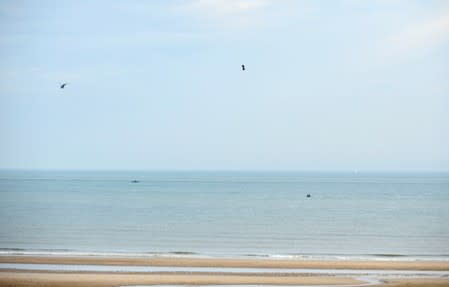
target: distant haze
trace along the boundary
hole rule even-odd
[[[156,1],[0,1],[0,168],[49,169],[179,169],[398,170],[449,171],[449,1],[374,1],[214,0]],[[69,83],[63,90],[59,85]]]

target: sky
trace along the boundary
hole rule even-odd
[[[53,1],[0,0],[0,169],[225,170],[402,170],[449,171],[449,1],[421,0],[341,0],[315,1],[275,0]],[[63,90],[58,87],[65,82],[69,83]]]

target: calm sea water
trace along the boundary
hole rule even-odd
[[[98,172],[0,171],[0,254],[72,254],[151,254],[214,256],[257,256],[315,258],[437,259],[449,261],[449,175],[423,174],[406,175],[282,173],[220,172]]]

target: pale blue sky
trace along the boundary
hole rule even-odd
[[[0,6],[0,168],[96,169],[304,169],[449,170],[449,1],[380,0],[376,1],[348,0],[344,1],[244,0],[124,1],[3,1]],[[66,80],[70,84],[62,91],[58,85]],[[241,71],[240,64],[246,64],[247,70]]]

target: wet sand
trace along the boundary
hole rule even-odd
[[[99,273],[60,273],[48,272],[8,271],[0,272],[0,286],[84,286],[118,286],[144,284],[152,285],[157,284],[196,285],[211,285],[246,284],[251,285],[256,284],[279,285],[340,285],[357,284],[364,283],[351,278],[320,276],[272,276],[237,275],[223,274],[123,274]]]
[[[439,279],[424,279],[416,278],[414,279],[402,279],[390,280],[386,280],[386,283],[379,286],[386,287],[445,287],[449,286],[449,278]]]
[[[13,286],[20,287],[24,286],[35,287],[52,287],[56,286],[67,287],[85,287],[89,286],[108,287],[115,287],[129,285],[145,284],[152,285],[176,284],[183,285],[238,285],[242,284],[255,285],[292,285],[296,286],[307,285],[333,285],[337,286],[341,285],[360,284],[365,283],[351,278],[328,276],[295,276],[291,277],[269,276],[252,276],[216,274],[205,274],[201,275],[187,274],[122,274],[100,273],[65,273],[43,272],[13,271],[0,271],[0,286],[8,287]],[[408,278],[404,279],[387,280],[379,286],[392,287],[428,287],[432,286],[437,287],[449,286],[449,278],[423,279]]]
[[[68,256],[0,256],[0,263],[24,263],[47,264],[69,264],[92,265],[152,266],[195,267],[230,267],[253,268],[298,268],[321,269],[347,269],[362,270],[366,269],[377,270],[396,270],[449,271],[449,262],[441,261],[350,261],[304,260],[264,259],[238,259],[204,258],[172,257],[116,257],[80,256],[76,257]]]
[[[275,274],[271,273],[253,274],[232,274],[224,272],[210,273],[183,272],[139,273],[72,272],[40,271],[0,270],[0,286],[24,286],[39,287],[48,286],[77,287],[91,286],[108,287],[130,285],[155,285],[159,284],[186,285],[294,285],[348,285],[365,283],[353,278],[335,275],[330,271],[330,275],[296,274]],[[91,256],[81,257],[25,256],[0,256],[0,263],[71,264],[120,265],[139,266],[174,266],[197,267],[286,268],[335,269],[352,269],[356,270],[371,269],[379,270],[383,269],[396,270],[426,270],[445,271],[449,270],[449,262],[393,261],[319,261],[263,259],[219,259],[175,257],[170,258],[152,257],[133,258],[127,257],[95,257]],[[449,286],[449,278],[428,278],[424,279],[409,278],[385,280],[382,286],[395,287],[406,287]]]

